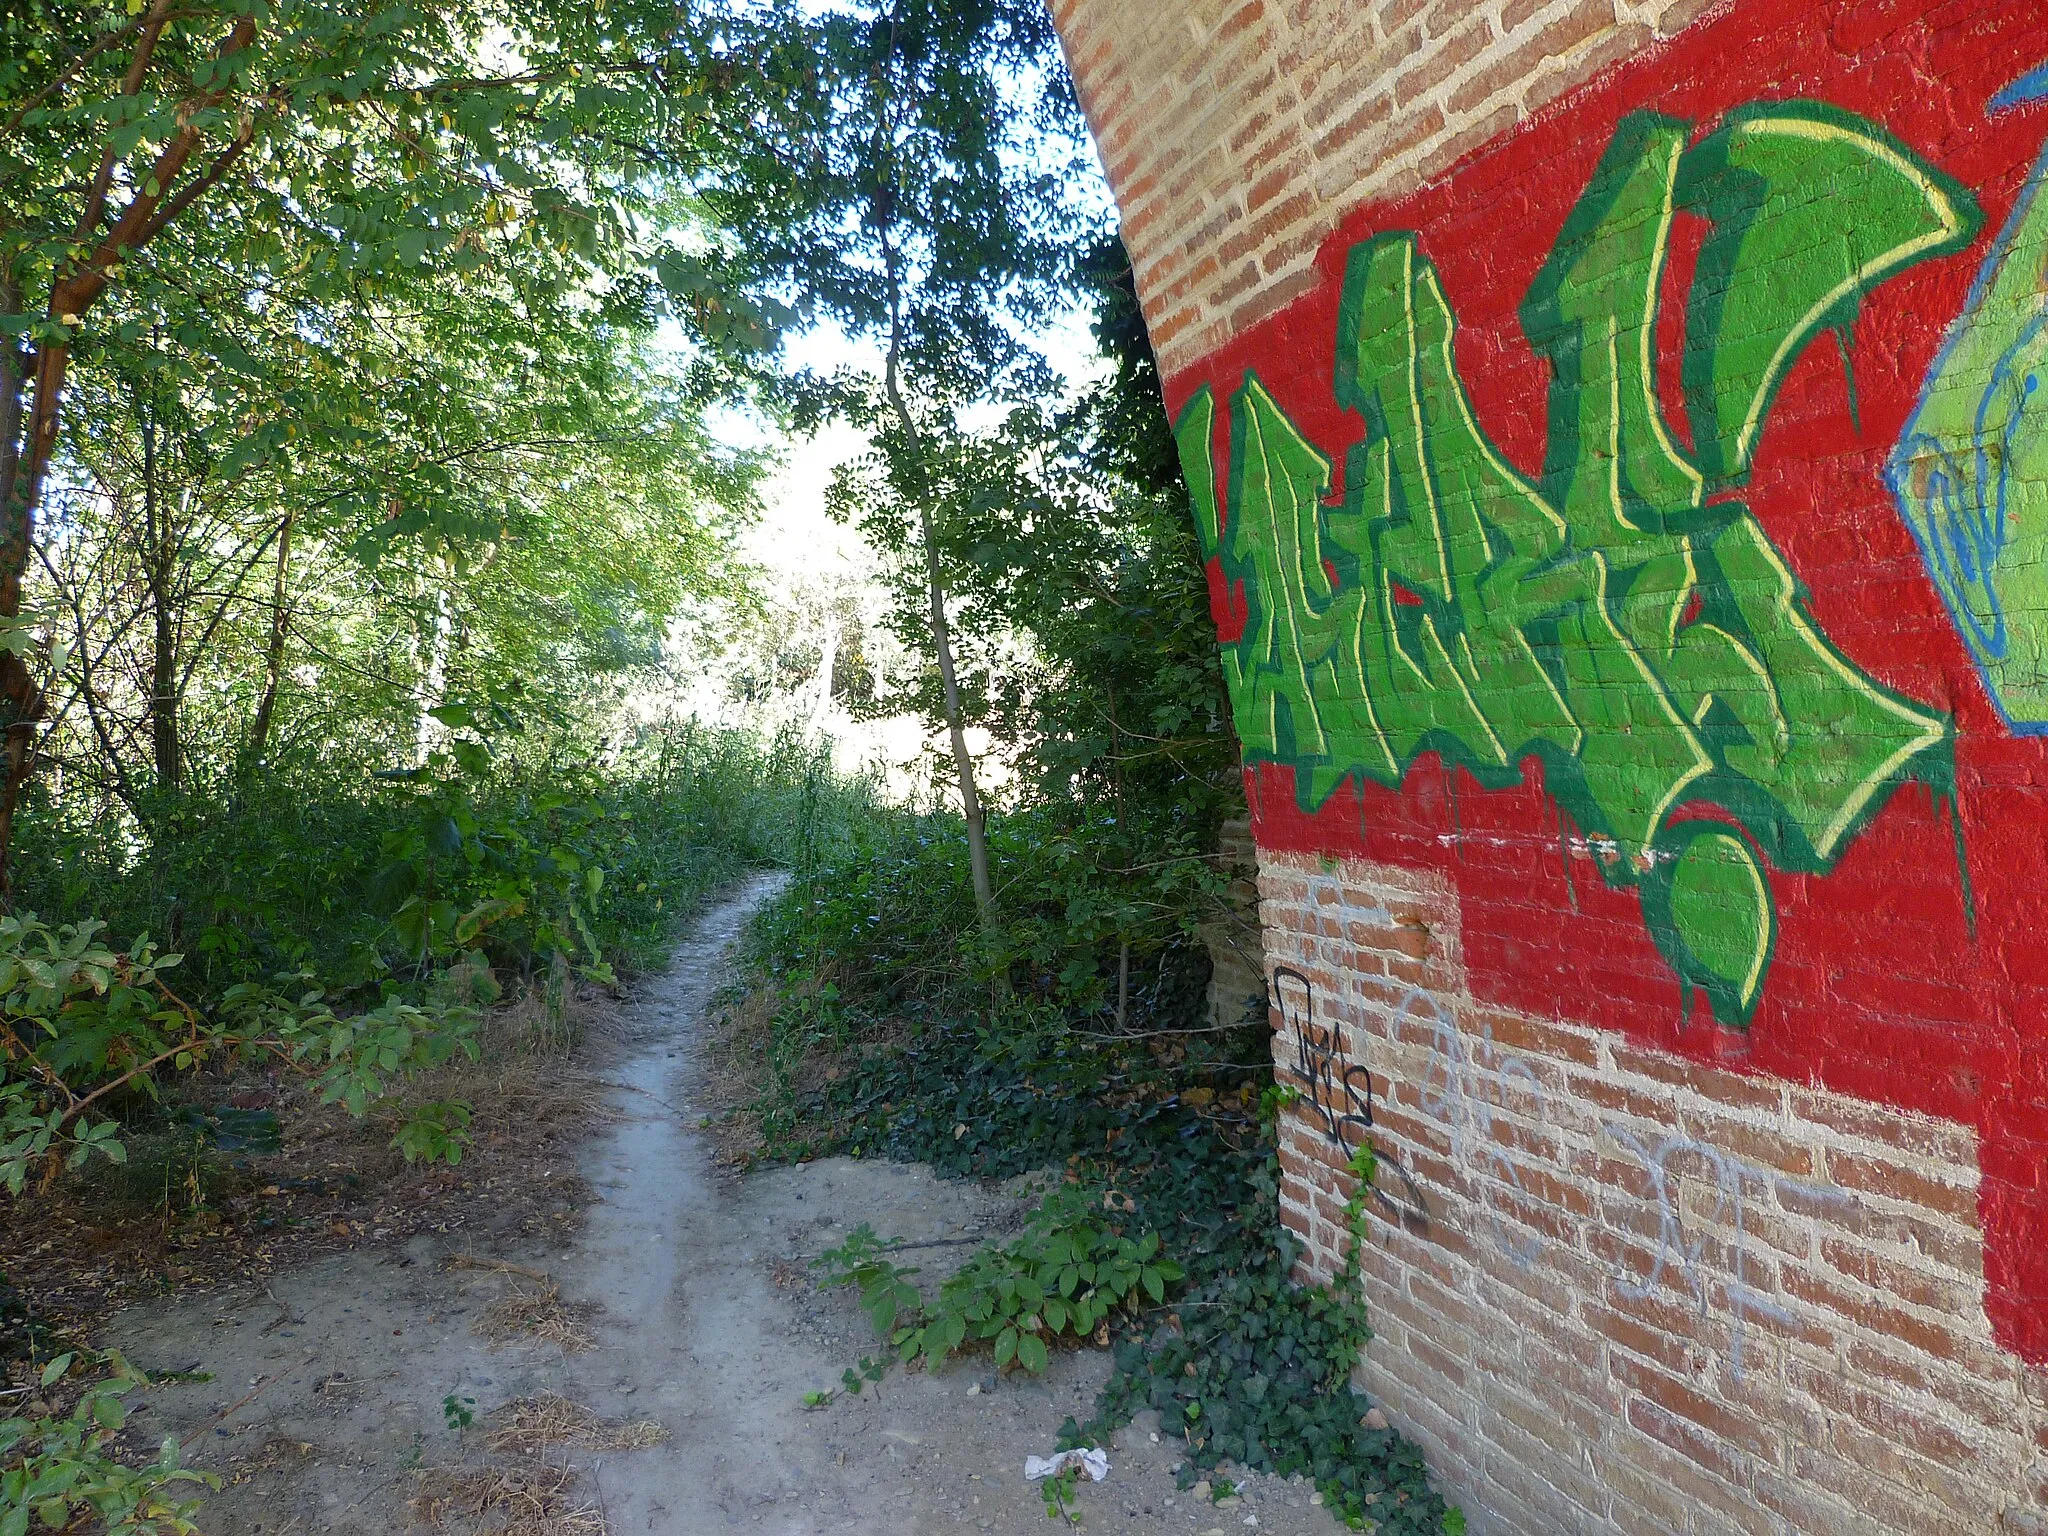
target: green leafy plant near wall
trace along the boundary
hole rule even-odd
[[[1432,1489],[1422,1457],[1349,1382],[1370,1330],[1358,1292],[1357,1249],[1331,1284],[1301,1286],[1292,1274],[1302,1251],[1280,1225],[1274,1122],[1286,1090],[1267,1089],[1259,1115],[1235,1109],[1245,1095],[1191,1084],[1270,1068],[1228,1053],[1166,1067],[1137,1042],[1088,1044],[1063,1031],[1003,1035],[963,1022],[932,1022],[908,1049],[875,1054],[794,1107],[808,1137],[783,1151],[849,1152],[928,1162],[945,1175],[1000,1177],[1062,1161],[1073,1184],[1046,1204],[1021,1239],[981,1250],[929,1310],[912,1277],[868,1231],[823,1259],[828,1275],[857,1289],[880,1334],[932,1359],[942,1358],[956,1312],[988,1311],[960,1335],[968,1348],[992,1340],[975,1330],[1030,1313],[1031,1283],[1042,1298],[1058,1294],[1072,1250],[1057,1246],[1063,1237],[1122,1273],[1123,1299],[1099,1292],[1092,1314],[1110,1325],[1114,1369],[1088,1425],[1067,1421],[1062,1446],[1096,1443],[1140,1410],[1157,1408],[1164,1429],[1185,1437],[1182,1487],[1226,1465],[1315,1480],[1328,1507],[1351,1527],[1396,1536],[1457,1536],[1464,1518]],[[1353,1169],[1357,1179],[1346,1219],[1359,1234],[1374,1169],[1367,1149]],[[1053,1336],[1042,1326],[1020,1329],[1016,1368],[1040,1368],[1021,1340]],[[1245,1033],[1248,1057],[1265,1044],[1257,1027]],[[1081,1336],[1070,1315],[1061,1336]]]
[[[1377,1171],[1374,1152],[1365,1144],[1349,1164],[1354,1186],[1343,1213],[1351,1243],[1337,1275],[1327,1284],[1300,1285],[1291,1274],[1297,1249],[1282,1235],[1269,1261],[1223,1271],[1193,1305],[1181,1307],[1167,1327],[1123,1341],[1095,1421],[1084,1428],[1070,1422],[1062,1443],[1087,1443],[1147,1406],[1159,1411],[1162,1428],[1186,1437],[1190,1468],[1213,1468],[1225,1460],[1313,1479],[1333,1513],[1349,1527],[1397,1535],[1464,1531],[1464,1515],[1430,1491],[1423,1457],[1352,1387],[1350,1378],[1372,1333],[1359,1289],[1366,1203]],[[1262,1197],[1277,1183],[1277,1162],[1269,1158],[1257,1175]]]
[[[1342,507],[1326,507],[1332,466],[1253,376],[1231,398],[1228,502],[1218,504],[1213,456],[1218,406],[1205,385],[1175,425],[1203,549],[1244,592],[1244,633],[1224,648],[1225,672],[1247,758],[1293,766],[1301,805],[1316,809],[1348,778],[1397,787],[1420,755],[1434,751],[1495,789],[1520,783],[1526,757],[1541,760],[1546,788],[1590,836],[1608,884],[1639,889],[1646,923],[1690,997],[1697,988],[1723,1023],[1746,1025],[1759,999],[1775,941],[1776,911],[1763,865],[1822,874],[1900,782],[1953,786],[1950,720],[1884,687],[1852,663],[1814,623],[1800,582],[1742,501],[1710,498],[1745,482],[1780,385],[1806,347],[1828,329],[1847,335],[1864,293],[1917,263],[1967,246],[1982,220],[1971,194],[1871,122],[1822,104],[1795,101],[1743,108],[1690,148],[1687,123],[1646,111],[1624,118],[1521,308],[1523,331],[1551,371],[1548,450],[1540,479],[1525,477],[1487,438],[1455,364],[1453,308],[1413,233],[1379,234],[1350,252],[1336,340],[1334,394],[1368,429],[1347,459]],[[1680,211],[1708,221],[1687,308],[1683,382],[1694,447],[1685,450],[1664,419],[1655,366],[1658,295]]]
[[[911,1278],[918,1271],[896,1265],[870,1227],[863,1223],[841,1247],[827,1250],[816,1262],[831,1285],[854,1285],[878,1335],[889,1342],[902,1363],[938,1364],[963,1347],[988,1346],[999,1369],[1013,1364],[1035,1374],[1045,1370],[1054,1341],[1085,1341],[1113,1319],[1127,1318],[1149,1302],[1157,1305],[1185,1276],[1180,1265],[1162,1255],[1160,1234],[1155,1229],[1125,1237],[1100,1218],[1101,1201],[1065,1187],[1048,1195],[1019,1239],[982,1248],[940,1286],[935,1302],[927,1303]]]

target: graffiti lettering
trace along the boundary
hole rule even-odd
[[[1347,1156],[1371,1137],[1367,1134],[1373,1125],[1374,1081],[1367,1067],[1347,1061],[1339,1025],[1333,1022],[1327,1031],[1314,1026],[1313,986],[1308,977],[1290,967],[1275,967],[1270,989],[1294,1038],[1296,1058],[1292,1073],[1305,1090],[1306,1116],[1318,1126],[1327,1140]],[[1410,1227],[1426,1227],[1431,1217],[1426,1199],[1397,1154],[1374,1143],[1380,1176],[1373,1186],[1374,1201],[1392,1218]]]
[[[1435,751],[1495,789],[1519,783],[1527,757],[1588,836],[1611,850],[1602,877],[1638,891],[1646,924],[1682,983],[1727,1024],[1748,1024],[1771,960],[1777,914],[1763,866],[1823,873],[1896,785],[1914,778],[1945,790],[1953,777],[1950,720],[1881,686],[1841,653],[1811,619],[1802,587],[1745,504],[1716,495],[1745,482],[1780,382],[1814,337],[1850,326],[1863,294],[1910,265],[1966,245],[1981,221],[1970,194],[1870,122],[1818,103],[1790,102],[1744,109],[1688,148],[1688,124],[1647,111],[1624,119],[1520,309],[1529,343],[1550,365],[1549,444],[1540,481],[1524,477],[1486,438],[1455,365],[1453,309],[1414,234],[1382,234],[1351,250],[1338,326],[1334,394],[1367,429],[1346,460],[1342,506],[1327,506],[1332,466],[1250,373],[1230,402],[1229,486],[1219,503],[1212,455],[1217,404],[1205,386],[1175,425],[1204,551],[1243,592],[1246,626],[1222,659],[1246,758],[1292,765],[1303,806],[1318,807],[1347,777],[1397,787],[1419,756]],[[1656,386],[1657,305],[1673,223],[1681,212],[1708,222],[1689,298],[1682,375],[1692,448],[1669,430]]]
[[[1271,986],[1294,1037],[1296,1056],[1293,1074],[1304,1090],[1307,1115],[1317,1123],[1327,1140],[1347,1154],[1361,1143],[1372,1124],[1372,1077],[1367,1069],[1346,1059],[1340,1025],[1334,1021],[1322,1029],[1314,1023],[1313,987],[1308,978],[1292,968],[1276,967]],[[1290,991],[1297,1001],[1289,1012]]]
[[[2048,365],[2048,308],[2044,308],[2044,261],[2048,261],[2048,151],[2043,152],[1981,269],[1970,300],[1953,325],[1888,466],[1888,481],[1933,580],[2004,718],[2020,734],[2048,733],[2048,397],[2041,388]],[[1993,110],[2048,96],[2048,67],[2017,82],[1992,103]]]
[[[1746,1323],[1755,1316],[1789,1325],[1797,1320],[1749,1283],[1749,1256],[1745,1226],[1745,1193],[1747,1185],[1760,1184],[1797,1192],[1811,1199],[1847,1203],[1849,1197],[1839,1190],[1783,1179],[1694,1138],[1675,1134],[1650,1145],[1623,1127],[1609,1122],[1606,1134],[1632,1152],[1647,1170],[1659,1216],[1658,1244],[1648,1271],[1639,1278],[1619,1269],[1614,1282],[1623,1295],[1635,1300],[1653,1294],[1670,1268],[1693,1294],[1703,1322],[1709,1311],[1709,1291],[1702,1259],[1706,1240],[1687,1237],[1672,1160],[1682,1155],[1698,1157],[1705,1165],[1714,1189],[1713,1202],[1702,1220],[1731,1227],[1735,1236],[1731,1248],[1732,1271],[1724,1285],[1732,1322],[1727,1356],[1734,1380],[1744,1379]]]
[[[1521,1194],[1525,1191],[1520,1170],[1504,1146],[1504,1117],[1517,1111],[1540,1122],[1544,1113],[1544,1093],[1533,1069],[1525,1059],[1499,1051],[1488,1029],[1470,1039],[1430,994],[1411,988],[1396,1009],[1396,1021],[1418,1017],[1425,1006],[1434,1025],[1434,1036],[1421,1098],[1423,1111],[1444,1123],[1455,1161],[1464,1168],[1487,1167],[1492,1176]],[[1517,1267],[1529,1267],[1544,1249],[1540,1235],[1513,1232],[1485,1199],[1482,1184],[1480,1202],[1500,1248]]]

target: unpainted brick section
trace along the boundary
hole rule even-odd
[[[1417,1441],[1478,1532],[1909,1536],[2036,1531],[2048,1507],[2048,1394],[2041,1375],[1998,1347],[1983,1312],[1974,1141],[1968,1129],[1663,1054],[1563,1021],[1529,1018],[1475,1002],[1463,986],[1458,903],[1447,881],[1415,871],[1261,849],[1258,880],[1278,1079],[1300,1093],[1281,1121],[1282,1222],[1305,1243],[1299,1278],[1328,1279],[1342,1264],[1350,1150],[1367,1134],[1380,1152],[1360,1274],[1376,1330],[1359,1381]],[[1416,979],[1388,985],[1397,963]]]
[[[1197,0],[1176,6],[1126,0],[1062,0],[1052,12],[1116,195],[1161,369],[1171,376],[1278,309],[1313,283],[1313,251],[1351,208],[1410,189],[1618,59],[1693,22],[1716,6],[1707,0],[1374,0],[1342,5],[1261,0]]]

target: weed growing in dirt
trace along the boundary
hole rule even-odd
[[[194,1532],[198,1501],[182,1495],[191,1484],[218,1488],[218,1479],[182,1468],[178,1442],[167,1438],[154,1459],[140,1465],[126,1465],[112,1447],[127,1418],[126,1396],[149,1381],[116,1352],[100,1355],[64,1353],[49,1362],[36,1377],[39,1391],[56,1394],[75,1371],[90,1378],[67,1414],[49,1412],[0,1420],[0,1536],[25,1536],[32,1517],[49,1530],[71,1530],[76,1522],[95,1520],[107,1536],[183,1536]]]
[[[1068,1421],[1062,1445],[1092,1444],[1147,1406],[1187,1442],[1182,1485],[1227,1461],[1262,1472],[1313,1477],[1333,1512],[1353,1527],[1395,1536],[1456,1536],[1464,1521],[1430,1486],[1423,1458],[1351,1385],[1350,1374],[1370,1332],[1357,1285],[1357,1248],[1333,1284],[1301,1285],[1292,1277],[1300,1248],[1279,1224],[1274,1090],[1254,1110],[1247,1094],[1189,1087],[1187,1061],[1162,1062],[1140,1042],[1087,1042],[1069,1031],[998,1032],[968,1023],[933,1023],[904,1048],[842,1058],[844,1074],[790,1106],[790,1124],[805,1126],[803,1149],[924,1161],[953,1176],[998,1177],[1061,1161],[1076,1188],[1105,1191],[1101,1230],[1118,1251],[1143,1252],[1148,1231],[1159,1234],[1158,1256],[1185,1272],[1170,1301],[1141,1278],[1139,1305],[1109,1308],[1115,1368],[1089,1425]],[[828,1263],[828,1270],[861,1287],[873,1315],[894,1309],[892,1336],[909,1326],[895,1319],[922,1300],[870,1233]],[[1373,1171],[1366,1148],[1350,1215],[1356,1233]],[[1010,1272],[1016,1259],[991,1248],[978,1261],[981,1275]]]
[[[1135,1315],[1148,1299],[1156,1305],[1185,1275],[1179,1264],[1162,1255],[1160,1233],[1149,1230],[1127,1237],[1099,1219],[1100,1200],[1064,1187],[1049,1194],[1016,1240],[981,1248],[940,1287],[936,1300],[927,1303],[909,1278],[918,1271],[896,1266],[869,1226],[863,1223],[841,1247],[825,1251],[816,1262],[829,1285],[854,1285],[878,1335],[890,1343],[902,1363],[936,1365],[963,1348],[990,1347],[998,1369],[1015,1365],[1033,1374],[1045,1371],[1051,1343],[1106,1339],[1110,1320]]]
[[[1048,1518],[1058,1518],[1070,1526],[1076,1524],[1068,1506],[1075,1496],[1080,1473],[1079,1467],[1069,1467],[1060,1473],[1043,1478],[1038,1485]]]

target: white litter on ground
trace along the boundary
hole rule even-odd
[[[1107,1476],[1109,1465],[1106,1449],[1091,1447],[1064,1451],[1050,1457],[1026,1456],[1024,1473],[1027,1482],[1060,1475],[1077,1466],[1093,1481],[1100,1482]]]

